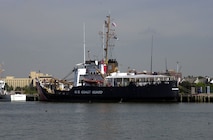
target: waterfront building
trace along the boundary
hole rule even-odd
[[[39,72],[38,73],[35,71],[31,71],[29,75],[29,77],[31,80],[32,85],[35,87],[36,85],[36,78],[38,78],[40,80],[47,80],[52,79],[52,75],[46,74]]]
[[[30,84],[31,79],[29,78],[16,78],[13,76],[8,76],[4,79],[3,79],[8,86],[12,86],[14,90],[15,89],[18,87],[23,87],[31,85]]]
[[[8,86],[12,86],[15,90],[18,87],[22,88],[26,86],[30,86],[31,85],[35,87],[36,85],[36,80],[34,79],[38,78],[43,79],[48,79],[52,78],[52,76],[48,74],[44,74],[39,72],[38,73],[35,71],[31,71],[28,77],[26,78],[17,78],[13,76],[6,76],[5,78],[1,78],[7,83]]]

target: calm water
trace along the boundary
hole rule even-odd
[[[34,139],[45,140],[49,139],[70,140],[79,140],[83,139],[92,140],[134,140],[138,139],[149,140],[192,140],[196,139],[203,140],[212,140],[213,136],[213,103],[178,103],[170,104],[140,103],[136,104],[130,103],[116,103],[112,104],[96,103],[89,104],[81,103],[53,103],[31,102],[18,103],[16,102],[0,102],[0,140]]]

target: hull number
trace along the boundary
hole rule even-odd
[[[101,90],[76,90],[75,89],[74,94],[103,94],[103,91]]]

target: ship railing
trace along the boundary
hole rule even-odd
[[[138,77],[140,78],[111,78],[107,79],[107,81],[110,85],[115,86],[129,86],[131,82],[132,83],[133,83],[137,86],[144,86],[150,84],[148,85],[153,84],[162,84],[160,83],[169,84],[171,80],[172,81],[173,81],[175,80],[171,77],[172,78],[168,77],[142,77],[144,78]]]

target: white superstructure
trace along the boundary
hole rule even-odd
[[[5,81],[1,80],[0,81],[0,93],[1,95],[5,95],[6,94],[5,87]]]
[[[86,74],[86,68],[78,68],[73,72],[75,72],[74,75],[75,75],[74,80],[74,86],[83,86],[81,80],[83,80],[82,77],[83,76]]]

